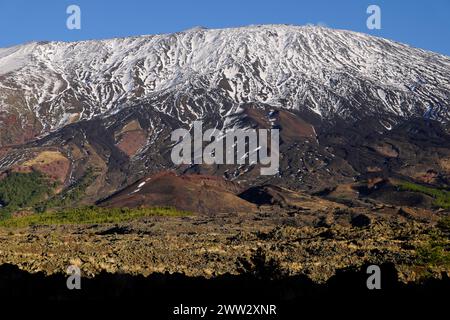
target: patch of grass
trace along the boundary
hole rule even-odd
[[[116,223],[133,220],[139,218],[153,216],[187,216],[192,214],[190,212],[180,211],[173,208],[103,208],[91,206],[86,207],[67,209],[51,212],[39,213],[21,217],[10,217],[0,221],[0,227],[17,228],[38,225],[53,225],[76,224],[91,224]]]
[[[63,160],[67,160],[60,152],[54,151],[43,151],[35,158],[27,161],[23,163],[23,166],[31,167],[35,165],[43,165],[50,164],[57,161]]]
[[[429,187],[409,182],[403,182],[399,184],[400,190],[406,191],[419,192],[425,194],[434,198],[433,204],[438,207],[446,209],[450,209],[450,191],[443,190],[436,188]]]

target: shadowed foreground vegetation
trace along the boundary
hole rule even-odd
[[[444,300],[450,287],[450,280],[447,276],[442,279],[427,279],[420,283],[401,283],[394,266],[390,264],[381,264],[381,290],[368,290],[366,285],[367,277],[367,265],[357,268],[341,269],[325,283],[315,283],[305,275],[289,276],[274,280],[256,277],[251,274],[229,275],[222,275],[209,279],[201,277],[191,277],[178,273],[155,273],[147,277],[139,275],[117,274],[102,272],[94,278],[81,277],[81,290],[68,290],[65,284],[67,280],[67,274],[58,274],[46,275],[42,272],[29,273],[13,265],[0,265],[0,298],[4,301],[21,299],[21,301],[88,302],[79,304],[91,307],[90,303],[107,302],[101,312],[114,310],[125,302],[133,304],[133,309],[144,306],[145,310],[151,309],[153,317],[156,311],[162,315],[151,318],[166,319],[168,314],[172,314],[174,306],[196,304],[209,305],[216,308],[218,304],[257,304],[276,304],[278,314],[263,319],[293,319],[292,314],[298,314],[300,305],[302,312],[307,309],[316,314],[323,314],[325,302],[334,315],[337,310],[343,310],[347,314],[351,308],[341,308],[349,303],[366,306],[368,301],[377,306],[385,306],[381,309],[373,308],[384,313],[392,306],[401,306],[402,314],[407,310],[404,306],[410,306],[412,301],[420,301],[420,305],[431,298],[434,304],[440,298]],[[112,305],[110,300],[119,302]],[[260,317],[254,316],[248,318],[255,319]],[[127,314],[131,311],[128,307]],[[224,314],[224,318],[230,317]]]
[[[85,207],[68,209],[52,212],[33,214],[20,217],[10,217],[0,221],[0,227],[24,227],[36,225],[50,225],[73,224],[89,224],[112,223],[117,223],[150,216],[186,216],[191,214],[191,213],[170,208],[102,208],[91,206]]]

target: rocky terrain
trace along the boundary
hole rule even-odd
[[[424,280],[431,275],[438,278],[449,276],[448,254],[445,248],[449,243],[447,226],[435,226],[443,216],[432,212],[393,207],[379,208],[373,211],[362,208],[350,209],[338,206],[324,210],[321,203],[305,204],[304,208],[286,210],[276,206],[262,205],[255,213],[241,214],[218,214],[213,216],[153,217],[115,224],[34,226],[26,228],[0,228],[0,263],[17,265],[23,270],[48,274],[64,273],[69,265],[78,265],[85,276],[92,277],[102,272],[149,276],[153,273],[178,273],[193,277],[199,276],[209,278],[227,274],[251,274],[273,278],[303,275],[319,283],[327,281],[337,270],[371,264],[394,263],[400,279],[404,283]],[[442,260],[433,260],[424,253],[439,234],[445,250],[434,254],[442,254]]]

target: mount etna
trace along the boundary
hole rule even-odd
[[[149,275],[167,271],[202,277],[247,273],[258,276],[303,275],[322,283],[342,268],[363,266],[367,263],[393,263],[402,282],[416,281],[431,274],[437,279],[449,275],[450,143],[450,57],[384,39],[354,32],[311,26],[264,25],[230,29],[195,28],[172,34],[74,42],[34,42],[0,50],[0,203],[2,248],[0,262],[17,264],[28,271],[63,272],[68,264],[77,264],[91,277],[102,271]],[[175,145],[170,133],[178,129],[193,131],[193,122],[202,120],[204,127],[224,132],[237,129],[279,129],[279,171],[273,175],[261,175],[261,164],[173,164],[170,153]],[[43,245],[50,229],[60,237],[51,247]],[[41,256],[44,250],[50,256],[66,257],[50,262]],[[31,232],[35,238],[25,245],[20,239]],[[7,237],[12,227],[18,234]],[[32,264],[23,262],[32,254]]]

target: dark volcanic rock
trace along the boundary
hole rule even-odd
[[[362,214],[361,214],[354,216],[351,220],[351,222],[352,226],[357,227],[366,227],[370,225],[372,223],[371,218],[366,215]]]

